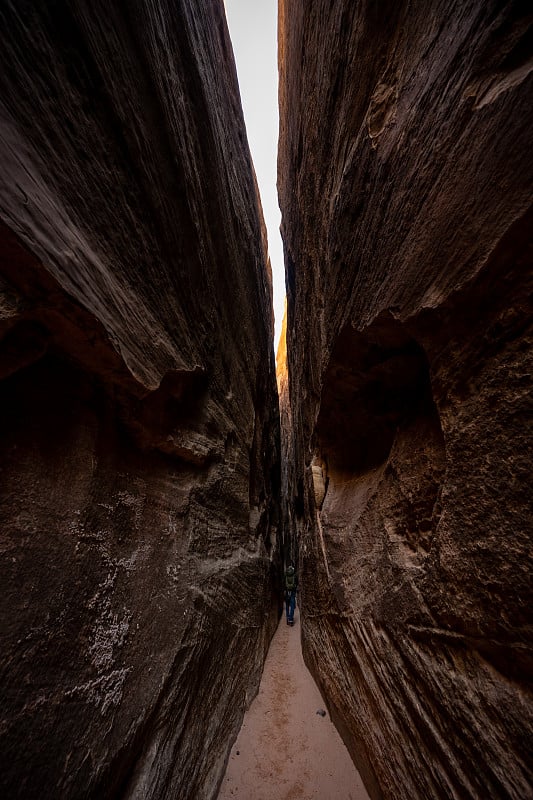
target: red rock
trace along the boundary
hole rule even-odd
[[[278,412],[272,346],[271,288],[261,216],[242,116],[232,53],[221,3],[161,2],[120,7],[115,4],[2,4],[0,32],[2,56],[0,122],[0,301],[1,454],[2,642],[1,779],[3,798],[213,797],[245,708],[257,688],[266,649],[277,620],[273,594],[279,478]]]
[[[488,2],[438,4],[309,2],[280,3],[281,132],[278,176],[287,271],[289,396],[281,401],[290,414],[283,451],[290,453],[287,522],[300,548],[304,651],[371,795],[376,798],[523,798],[533,795],[532,758],[531,651],[530,432],[527,421],[531,384],[532,79],[529,12],[519,4]],[[323,465],[325,494],[321,510],[316,508],[312,466]]]

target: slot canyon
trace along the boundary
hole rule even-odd
[[[223,0],[135,0],[130,3],[0,0],[0,148],[1,636],[0,793],[7,800],[215,800],[246,710],[255,696],[282,607],[284,565],[293,558],[298,566],[302,653],[372,800],[527,800],[533,796],[531,464],[531,351],[533,131],[533,12],[523,0],[279,0],[279,190],[288,308],[275,371],[271,270],[261,204],[248,144]]]

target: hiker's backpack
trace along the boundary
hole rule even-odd
[[[292,592],[296,587],[296,578],[295,574],[291,574],[293,575],[286,575],[285,577],[286,587],[287,591]]]

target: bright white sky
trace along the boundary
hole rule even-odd
[[[268,233],[269,251],[272,266],[275,324],[275,352],[279,340],[284,310],[285,285],[282,241],[279,233],[280,219],[276,188],[277,168],[278,114],[277,24],[277,0],[225,0],[226,14],[236,62],[242,103],[250,148],[259,186],[264,216]]]

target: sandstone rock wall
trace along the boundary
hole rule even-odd
[[[291,434],[292,430],[292,418],[290,402],[290,379],[287,362],[286,334],[287,318],[287,308],[285,303],[281,334],[276,355],[276,373],[279,399],[280,427],[284,434],[281,438],[281,485],[280,512],[283,523],[281,527],[282,537],[281,548],[284,560],[284,568],[290,563],[296,564],[298,560],[298,544],[297,519],[291,496],[291,489],[293,477],[294,447],[294,440]],[[283,583],[280,590],[282,595],[284,588]]]
[[[271,285],[261,217],[222,2],[6,2],[0,6],[0,214],[1,570],[1,795],[12,798],[213,798],[246,705],[256,691],[264,657],[277,618],[272,583],[278,557],[279,425],[272,341]]]
[[[523,4],[499,2],[370,2],[282,0],[280,7],[281,131],[278,182],[282,209],[288,297],[289,400],[292,464],[287,484],[300,538],[303,629],[305,655],[373,798],[524,798],[532,796],[532,632],[530,477],[531,315],[532,58],[530,10]],[[323,472],[325,497],[317,483],[317,466]]]

